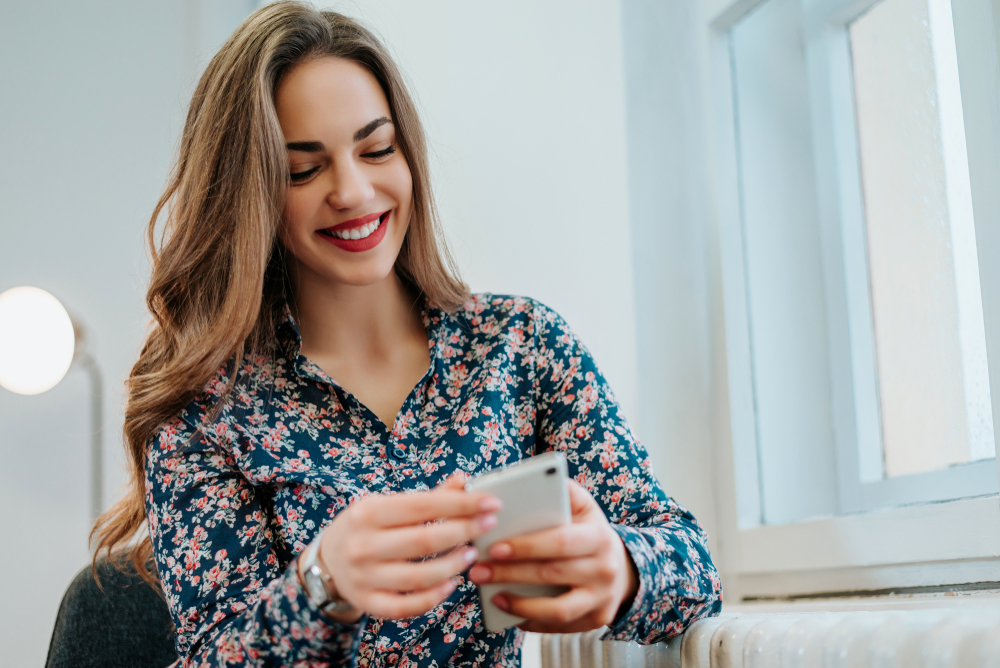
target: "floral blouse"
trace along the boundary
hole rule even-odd
[[[571,476],[593,495],[624,542],[639,572],[639,587],[632,604],[604,637],[650,643],[679,634],[696,618],[719,613],[722,586],[706,546],[706,535],[691,514],[665,495],[593,358],[557,314],[532,299],[482,294],[450,314],[426,302],[421,312],[430,345],[430,368],[405,400],[391,429],[300,352],[301,339],[287,306],[277,334],[279,353],[274,359],[250,355],[219,370],[196,399],[160,429],[147,447],[146,494],[148,525],[158,572],[177,630],[176,647],[184,665],[325,666],[519,666],[523,632],[515,628],[489,634],[481,624],[477,588],[465,579],[446,600],[422,616],[397,621],[364,616],[357,624],[339,624],[317,609],[299,584],[294,559],[341,510],[366,495],[423,491],[433,488],[459,469],[473,476],[552,449],[565,453]],[[236,387],[217,418],[210,418],[233,372]]]

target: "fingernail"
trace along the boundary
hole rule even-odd
[[[472,581],[478,584],[488,583],[492,578],[492,570],[487,566],[480,564],[476,565],[470,569],[468,577]]]
[[[485,531],[490,529],[496,525],[498,521],[495,515],[490,514],[488,515],[483,515],[479,516],[478,522],[481,529]]]
[[[503,505],[501,500],[496,497],[488,496],[479,501],[479,510],[483,512],[495,512],[500,510]]]
[[[470,564],[475,562],[478,557],[478,550],[474,547],[470,547],[464,552],[463,557],[466,563]]]
[[[511,557],[513,551],[510,544],[501,542],[502,543],[497,543],[492,546],[489,551],[490,556],[495,559],[505,559]]]
[[[510,604],[508,598],[502,594],[498,594],[493,597],[492,601],[497,607],[503,611],[507,612],[510,608]]]

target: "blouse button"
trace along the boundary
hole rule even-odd
[[[392,456],[402,460],[405,456],[405,452],[401,447],[397,447],[392,450]]]

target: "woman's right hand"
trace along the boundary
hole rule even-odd
[[[331,615],[342,623],[354,623],[364,613],[380,618],[401,619],[425,613],[447,598],[456,587],[453,577],[468,569],[479,558],[476,549],[466,544],[496,525],[496,513],[502,505],[499,499],[487,494],[464,491],[465,476],[457,473],[431,492],[372,496],[359,500],[338,514],[321,536],[320,557],[332,579],[338,596],[354,606],[355,610]]]

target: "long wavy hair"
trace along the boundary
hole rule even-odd
[[[298,64],[314,58],[335,57],[355,62],[376,77],[388,101],[399,149],[409,165],[413,186],[413,214],[394,269],[403,281],[438,306],[450,311],[465,301],[469,294],[446,248],[433,202],[424,133],[413,101],[395,64],[379,40],[356,21],[331,11],[320,11],[299,2],[285,1],[265,6],[250,16],[232,35],[208,65],[195,90],[188,113],[175,166],[147,225],[152,267],[146,302],[154,319],[127,383],[128,398],[123,431],[130,478],[125,496],[99,518],[91,534],[95,563],[100,553],[114,551],[120,565],[130,560],[143,579],[156,582],[147,567],[153,553],[144,526],[145,469],[148,444],[161,426],[201,392],[206,382],[229,360],[250,353],[272,354],[279,307],[286,295],[287,277],[278,231],[289,181],[287,155],[274,104],[275,91],[285,75]],[[158,221],[165,212],[165,224],[158,236]]]

